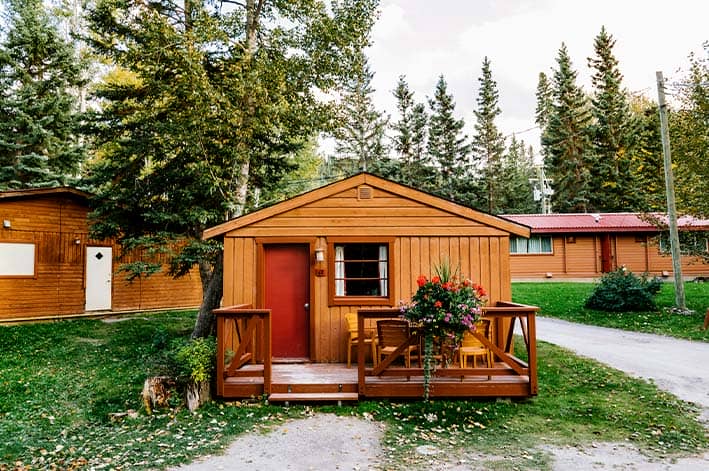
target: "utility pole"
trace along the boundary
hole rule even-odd
[[[664,79],[662,71],[657,71],[656,75],[658,94],[658,100],[661,128],[661,132],[666,190],[667,207],[673,268],[675,287],[675,300],[676,308],[682,311],[687,311],[686,305],[684,288],[681,265],[681,256],[679,240],[675,200],[674,185],[674,180],[671,162],[670,140],[667,113],[667,107],[665,99]]]

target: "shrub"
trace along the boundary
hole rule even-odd
[[[192,339],[176,349],[174,357],[180,374],[189,377],[192,381],[196,382],[209,381],[215,368],[216,348],[216,342],[214,337]]]
[[[661,288],[662,281],[656,277],[649,279],[645,275],[637,276],[624,268],[620,268],[604,275],[584,305],[592,309],[615,312],[632,311],[647,311],[656,309],[654,298]]]

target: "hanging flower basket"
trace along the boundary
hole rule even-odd
[[[452,273],[448,265],[444,264],[435,268],[436,275],[429,280],[426,276],[420,275],[417,280],[418,289],[413,295],[410,303],[400,303],[401,316],[410,322],[413,328],[421,334],[424,340],[424,399],[428,401],[430,390],[430,380],[434,367],[434,342],[448,351],[447,358],[452,359],[466,331],[475,329],[475,325],[482,315],[481,308],[488,298],[484,288],[468,279],[460,279]]]

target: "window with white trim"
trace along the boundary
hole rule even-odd
[[[680,251],[682,255],[695,255],[709,252],[709,237],[705,231],[684,231],[679,233]],[[664,254],[671,254],[671,246],[668,233],[664,233],[659,236],[659,244],[660,252]]]
[[[336,297],[389,297],[389,244],[375,243],[336,243],[334,247],[334,284]]]
[[[528,239],[523,237],[511,236],[510,239],[510,254],[553,254],[552,236],[532,236]]]

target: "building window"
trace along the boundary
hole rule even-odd
[[[335,295],[331,298],[332,304],[391,304],[392,289],[390,276],[392,264],[390,253],[390,242],[336,242],[332,244],[333,262],[331,291]]]
[[[4,242],[0,244],[0,277],[35,277],[35,261],[36,247],[34,243]]]
[[[680,251],[682,255],[696,255],[709,252],[709,237],[707,236],[707,232],[699,231],[684,231],[679,233]],[[659,244],[660,252],[664,254],[671,254],[671,246],[668,233],[663,233],[659,238]]]
[[[511,236],[510,241],[510,254],[553,254],[552,245],[552,236],[532,236],[528,239],[523,237]]]

